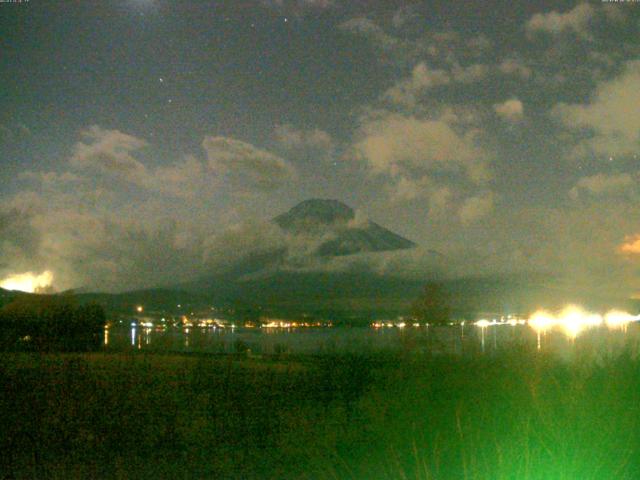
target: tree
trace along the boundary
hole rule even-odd
[[[418,321],[441,325],[449,323],[451,319],[451,313],[450,296],[443,284],[438,282],[429,282],[425,285],[421,296],[412,304],[412,314]]]
[[[98,305],[78,305],[74,297],[67,295],[25,295],[18,296],[10,303],[0,308],[0,349],[9,350],[18,349],[42,351],[56,350],[69,351],[86,351],[98,348],[102,340],[102,331],[106,322],[104,310]]]

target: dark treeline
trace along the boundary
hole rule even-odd
[[[106,320],[103,308],[95,304],[79,305],[73,296],[67,295],[19,295],[0,309],[0,350],[7,351],[89,351],[99,348],[102,341],[102,333]]]

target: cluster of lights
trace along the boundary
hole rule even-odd
[[[215,318],[203,318],[201,319],[191,318],[186,315],[182,315],[179,320],[173,320],[169,323],[174,326],[180,326],[187,329],[192,327],[209,328],[217,329],[218,328],[223,329],[227,327],[235,328],[235,324],[228,325],[226,321]],[[138,319],[130,324],[133,328],[140,326],[144,328],[152,328],[155,326],[157,330],[165,330],[167,327],[167,319],[163,317],[160,321],[160,324],[155,324],[152,318],[148,317],[138,317]],[[140,314],[144,312],[144,306],[138,304],[135,308],[136,313]]]
[[[506,318],[502,317],[501,319],[495,319],[489,320],[485,319],[481,319],[473,323],[478,327],[485,328],[490,326],[503,325],[508,325],[513,326],[526,324],[526,320],[517,318],[515,317],[509,316]]]
[[[544,310],[538,310],[527,320],[512,318],[498,320],[496,319],[491,320],[483,319],[479,320],[474,323],[477,327],[485,328],[491,326],[508,324],[513,326],[527,324],[539,334],[554,329],[562,331],[567,337],[574,339],[582,332],[588,329],[604,325],[611,329],[625,329],[628,324],[640,320],[640,315],[631,315],[630,313],[618,310],[611,310],[603,315],[586,311],[580,307],[570,304],[556,315]]]
[[[640,321],[640,315],[632,315],[627,312],[616,310],[611,310],[603,315],[596,313],[588,312],[577,306],[570,305],[566,307],[557,315],[541,310],[533,314],[529,321],[529,326],[538,332],[545,332],[550,329],[558,328],[562,331],[570,338],[576,338],[579,334],[587,329],[604,325],[610,329],[625,329],[628,324],[636,321]]]
[[[371,328],[372,327],[376,329],[385,328],[403,328],[411,326],[416,327],[425,326],[429,326],[428,323],[421,324],[416,322],[413,323],[404,321],[397,322],[393,322],[387,321],[388,322],[380,321],[376,321],[371,324]]]
[[[301,322],[282,320],[273,320],[262,324],[260,328],[287,328],[322,327],[326,326],[331,327],[333,323],[311,322]]]

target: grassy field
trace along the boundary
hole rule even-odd
[[[488,356],[433,358],[416,355],[304,357],[282,359],[134,354],[101,354],[66,355],[0,354],[0,478],[105,479],[217,478],[258,479],[541,479],[640,479],[640,361],[625,354],[603,360],[582,360],[568,365],[536,352],[511,350]]]

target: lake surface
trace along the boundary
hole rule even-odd
[[[104,331],[104,348],[108,351],[121,351],[132,350],[172,352],[238,353],[250,350],[253,355],[284,353],[303,354],[328,354],[370,352],[409,352],[443,354],[489,353],[514,345],[520,345],[570,358],[583,353],[593,353],[599,356],[609,356],[628,348],[635,355],[640,348],[640,323],[630,323],[622,328],[612,329],[602,326],[591,328],[573,337],[556,330],[538,331],[527,325],[493,325],[482,327],[474,325],[434,327],[387,327],[383,328],[363,327],[330,327],[282,329],[278,328],[231,328],[133,327],[115,326]]]

